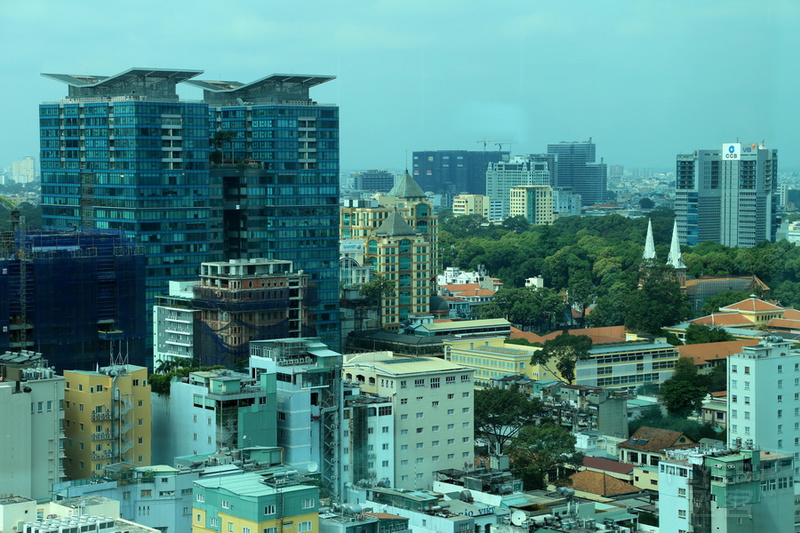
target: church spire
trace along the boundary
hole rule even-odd
[[[669,255],[666,263],[676,269],[686,269],[686,266],[683,261],[681,255],[678,235],[677,220],[675,220],[674,223],[671,243]]]
[[[656,254],[653,235],[652,228],[652,223],[649,218],[648,225],[647,234],[645,248],[643,255],[643,259],[648,260],[652,260],[656,259]]]

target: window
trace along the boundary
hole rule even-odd
[[[423,412],[417,412],[416,414],[416,418],[423,418]]]
[[[419,442],[417,443],[416,444],[416,448],[419,449],[423,448],[423,443]]]
[[[229,501],[223,499],[222,501],[221,499],[221,507],[225,509],[229,509],[230,508],[230,504]]]
[[[454,444],[454,439],[448,439],[447,442],[448,445],[450,445]]]
[[[687,514],[686,510],[682,509],[679,509],[678,512],[678,517],[681,519],[685,519]]]
[[[470,393],[468,392],[463,392],[462,395],[462,397],[466,398],[470,396]]]
[[[439,446],[439,442],[438,440],[434,440],[433,442],[432,440],[432,446],[435,447]]]
[[[454,459],[454,454],[451,453],[447,455],[447,459],[450,460]]]
[[[447,398],[448,400],[453,399],[454,399],[454,394],[450,393],[451,394],[447,394]]]
[[[301,503],[302,510],[303,509],[310,509],[314,507],[315,505],[315,499],[311,498],[312,499],[303,499]],[[388,466],[388,463],[387,465],[384,466]]]
[[[424,387],[425,385],[425,380],[423,379],[415,379],[414,382],[414,386],[417,387]]]
[[[196,496],[196,501],[199,502],[204,502],[204,494],[202,493],[198,493]]]
[[[401,414],[401,420],[406,420],[408,418],[408,414]]]
[[[244,526],[243,525],[242,532],[243,533],[251,533],[251,528]]]
[[[382,433],[389,433],[389,427],[387,426],[382,426]]]
[[[423,428],[422,427],[418,427],[417,429],[416,427],[416,433],[418,433],[418,434],[423,432]]]
[[[447,412],[448,415],[453,415],[454,413],[454,409],[448,409]]]
[[[263,529],[263,533],[278,533],[277,531],[277,527],[269,527]]]
[[[686,497],[686,489],[684,488],[679,488],[678,491],[678,496],[681,497]]]
[[[440,379],[439,377],[435,377],[430,379],[430,388],[439,388],[440,386]]]
[[[400,383],[400,388],[407,388],[407,381],[405,380],[401,380]]]
[[[233,524],[232,522],[228,522],[228,530],[229,532],[233,532]]]
[[[306,521],[298,523],[298,533],[306,533],[311,531],[312,529],[312,522],[310,521]]]
[[[432,401],[432,407],[438,407],[439,403],[439,401]]]
[[[431,429],[434,433],[435,432],[439,431],[439,426],[437,425],[433,425]]]
[[[468,413],[470,410],[470,408],[468,407],[463,407],[462,409],[462,413]]]
[[[152,490],[150,489],[144,489],[142,490],[141,491],[141,497],[151,497],[152,495]]]
[[[408,403],[408,399],[406,398],[401,398],[401,399],[400,403],[402,404],[406,404]]]
[[[272,515],[276,514],[276,506],[274,505],[268,505],[264,507],[264,514],[267,515]]]
[[[448,424],[447,427],[448,430],[453,430],[454,428],[454,424]]]
[[[463,437],[462,440],[463,443],[468,443],[470,441],[470,437],[466,436],[468,437]]]
[[[415,459],[415,464],[422,464],[424,461],[425,460],[421,457],[419,457]]]

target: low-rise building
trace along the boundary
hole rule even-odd
[[[289,525],[295,533],[314,533],[318,532],[319,489],[314,486],[298,484],[287,471],[279,475],[262,475],[255,472],[206,480],[202,479],[194,482],[194,502],[192,512],[192,533],[229,531],[258,533],[263,532],[286,532]]]

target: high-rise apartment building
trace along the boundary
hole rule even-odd
[[[148,373],[146,368],[125,364],[114,364],[94,371],[65,371],[64,415],[65,449],[67,460],[65,471],[70,480],[94,477],[110,464],[123,462],[135,466],[151,465],[151,389],[148,383]]]
[[[489,164],[485,174],[486,195],[490,198],[494,213],[499,213],[499,217],[492,215],[494,220],[502,220],[509,217],[511,208],[510,191],[513,187],[523,185],[551,185],[551,172],[546,162],[537,161],[524,157],[517,156],[508,161],[503,161]]]
[[[485,174],[489,164],[509,160],[509,151],[485,151],[443,150],[441,151],[413,151],[413,174],[414,178],[423,190],[443,195],[443,206],[450,206],[452,197],[461,193],[480,194],[486,194]]]
[[[561,142],[547,145],[547,154],[554,154],[557,158],[554,180],[552,184],[556,187],[571,187],[574,193],[580,195],[584,206],[605,202],[607,186],[607,165],[601,161],[600,163],[595,162],[596,147],[591,138],[587,141],[577,142]]]
[[[180,102],[175,88],[178,83],[201,73],[195,70],[133,69],[111,76],[43,74],[68,85],[68,95],[60,101],[40,105],[40,126],[43,224],[51,228],[83,227],[122,230],[143,247],[147,258],[146,301],[150,310],[158,294],[165,292],[167,282],[196,276],[199,265],[209,255],[210,183],[208,177],[208,105],[201,103]]]
[[[28,156],[19,161],[12,162],[12,179],[17,183],[25,184],[33,182],[35,178],[35,158]]]
[[[762,144],[747,144],[737,143],[724,143],[720,150],[697,150],[690,154],[677,155],[675,210],[681,244],[692,246],[708,240],[732,247],[752,247],[764,240],[775,241],[777,226],[778,187],[777,182],[778,163],[777,150],[769,150]]]
[[[458,195],[453,198],[452,203],[452,212],[454,216],[472,215],[476,214],[481,216],[488,221],[490,214],[490,199],[487,195],[467,194],[465,195]]]
[[[368,170],[354,174],[355,184],[355,188],[360,191],[379,192],[388,192],[394,187],[395,181],[395,175],[387,170]]]
[[[510,191],[510,209],[509,216],[513,217],[518,216],[524,217],[529,223],[538,225],[545,224],[552,224],[555,219],[554,202],[554,192],[552,187],[548,185],[523,185],[512,187]]]
[[[0,438],[0,493],[20,496],[41,500],[49,498],[52,484],[63,480],[64,432],[62,427],[64,391],[64,377],[56,375],[39,353],[29,352],[7,352],[0,356],[0,403],[3,407],[3,421]]]
[[[779,337],[767,337],[757,345],[744,347],[741,353],[730,356],[727,361],[728,397],[728,442],[733,446],[758,447],[791,455],[800,461],[800,353],[792,351],[792,344]],[[795,477],[800,479],[800,464],[795,464]]]
[[[335,78],[331,76],[307,76],[274,74],[250,83],[188,80],[190,84],[202,88],[209,115],[207,136],[218,146],[212,157],[210,175],[214,197],[212,216],[223,232],[213,238],[214,250],[222,253],[221,260],[260,258],[292,261],[294,269],[307,275],[316,300],[308,310],[316,335],[335,350],[339,344],[339,238],[337,224],[339,216],[339,108],[331,104],[319,104],[310,98],[309,89]]]
[[[398,489],[427,489],[432,487],[435,471],[449,469],[462,469],[464,465],[473,463],[474,447],[473,407],[474,401],[473,370],[450,362],[435,358],[392,357],[391,352],[373,352],[354,356],[344,364],[345,380],[359,382],[364,393],[391,399],[394,414],[378,424],[382,431],[393,432],[394,457],[386,460],[394,464],[394,475],[389,477]],[[370,444],[383,446],[382,437],[367,435]],[[380,469],[376,466],[372,470],[376,478]],[[374,461],[383,460],[377,451]]]
[[[386,294],[380,304],[382,328],[397,329],[413,315],[428,314],[430,307],[430,296],[434,294],[435,276],[438,265],[438,218],[424,193],[407,172],[388,194],[380,196],[377,202],[358,200],[347,201],[341,211],[340,228],[342,239],[361,239],[365,245],[362,267],[368,265],[373,268],[373,272],[396,284],[395,294]]]
[[[338,321],[338,107],[318,104],[309,98],[308,89],[333,78],[326,76],[271,75],[251,83],[203,81],[192,82],[204,90],[203,102],[180,102],[175,87],[202,72],[193,70],[132,69],[114,76],[45,75],[69,85],[68,96],[61,101],[40,105],[43,216],[46,227],[80,226],[119,229],[135,237],[147,255],[147,309],[151,310],[157,296],[166,293],[168,281],[196,278],[202,261],[259,258],[288,260],[309,276],[318,300],[310,312],[316,332],[334,347],[339,344]]]

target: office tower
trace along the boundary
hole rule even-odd
[[[35,178],[35,161],[33,157],[28,156],[23,158],[21,161],[16,161],[12,163],[12,179],[17,183],[25,184],[33,182]]]
[[[70,479],[92,478],[102,472],[105,467],[115,463],[125,463],[135,466],[151,465],[151,392],[146,368],[125,364],[113,364],[94,371],[65,371],[64,422],[66,441],[65,451],[67,458],[65,472]]]
[[[490,210],[490,198],[485,195],[465,194],[467,195],[458,195],[453,198],[452,205],[452,212],[454,216],[477,215],[481,216],[487,221],[489,220]]]
[[[342,209],[340,226],[342,239],[360,239],[365,243],[363,264],[372,266],[373,272],[396,284],[395,294],[384,296],[380,304],[381,316],[381,326],[388,329],[398,329],[404,321],[415,315],[428,314],[430,307],[430,296],[434,294],[435,273],[438,266],[438,218],[424,193],[409,174],[405,174],[388,194],[380,196],[377,202],[353,200],[347,201]]]
[[[305,336],[311,331],[307,318],[308,298],[308,280],[305,274],[295,272],[290,261],[253,258],[201,263],[200,279],[190,286],[171,285],[172,290],[178,290],[173,296],[160,297],[153,310],[154,332],[154,366],[157,370],[163,361],[193,358],[201,365],[243,366],[248,356],[248,344],[250,340]]]
[[[91,369],[108,360],[110,338],[123,340],[132,361],[143,365],[147,333],[144,296],[145,280],[145,258],[141,248],[121,232],[76,229],[72,230],[20,230],[0,234],[0,350],[35,349],[47,354],[50,363],[58,369]]]
[[[394,486],[403,489],[429,489],[432,485],[435,471],[449,469],[462,469],[465,464],[473,465],[474,442],[473,411],[473,370],[440,359],[419,357],[409,358],[392,357],[391,352],[373,352],[354,356],[344,364],[345,380],[358,382],[363,393],[393,399],[393,429],[387,421],[394,438]],[[366,435],[373,445],[378,443],[380,437]]]
[[[210,177],[214,194],[214,218],[223,232],[214,237],[214,260],[262,258],[292,261],[295,270],[308,276],[316,301],[309,310],[312,324],[323,341],[334,349],[339,346],[339,238],[337,225],[339,216],[339,135],[338,106],[314,102],[309,95],[309,89],[335,78],[328,76],[299,76],[274,74],[250,83],[188,80],[190,84],[202,88],[209,115],[207,136],[217,145],[211,161]]]
[[[557,159],[555,174],[553,185],[557,187],[571,187],[575,194],[580,194],[584,206],[605,202],[607,185],[607,166],[603,162],[595,163],[595,146],[590,137],[589,141],[575,142],[564,142],[548,144],[547,153],[556,155]]]
[[[659,526],[661,531],[686,532],[712,531],[726,533],[765,531],[784,533],[794,533],[795,514],[792,457],[752,448],[702,451],[699,447],[667,450],[668,457],[658,464]]]
[[[723,144],[721,150],[698,150],[691,154],[677,155],[675,210],[681,244],[693,246],[702,242],[711,241],[733,247],[751,247],[765,240],[774,241],[777,229],[777,169],[778,165],[777,150],[769,150],[762,144],[745,145],[737,142]]]
[[[510,209],[509,216],[513,217],[518,216],[524,217],[529,223],[538,225],[543,224],[552,224],[555,219],[554,206],[554,196],[552,187],[548,185],[523,185],[510,188]]]
[[[192,532],[197,533],[228,531],[248,533],[318,533],[319,507],[319,487],[303,485],[291,480],[286,476],[247,473],[239,475],[197,480],[194,485],[195,501],[192,510]]]
[[[556,219],[571,216],[580,216],[581,213],[582,199],[579,194],[575,194],[571,188],[563,187],[553,187],[553,194],[554,211]]]
[[[495,213],[499,213],[499,217],[491,214],[493,220],[502,220],[510,216],[510,191],[512,187],[523,185],[550,185],[551,175],[547,163],[534,161],[524,157],[517,156],[508,161],[502,161],[495,163],[490,163],[485,173],[486,194],[489,198]]]
[[[250,371],[252,377],[259,378],[264,373],[277,375],[277,444],[284,449],[284,461],[286,465],[319,471],[323,482],[333,494],[342,495],[343,484],[340,459],[341,449],[340,427],[343,415],[343,396],[341,376],[342,355],[331,350],[317,338],[259,340],[250,343]]]
[[[489,164],[509,160],[509,151],[483,151],[446,150],[442,151],[413,151],[413,167],[412,171],[414,178],[423,190],[444,195],[444,206],[450,206],[452,197],[461,193],[478,194],[486,194],[485,174]]]
[[[153,441],[152,451],[153,463],[173,465],[176,457],[199,455],[251,447],[275,447],[277,415],[276,398],[276,375],[265,373],[254,379],[249,374],[218,369],[191,372],[186,380],[172,381],[167,395],[154,395],[152,407],[153,433],[159,437]]]
[[[388,192],[394,187],[395,181],[395,175],[387,170],[369,170],[360,172],[354,175],[355,181],[355,188],[360,191],[375,192]]]
[[[3,421],[0,439],[0,493],[27,497],[39,500],[49,499],[52,484],[63,480],[64,434],[62,424],[64,392],[64,377],[56,375],[39,353],[24,351],[0,355],[0,403],[3,407]]]
[[[733,446],[757,447],[792,455],[796,460],[800,459],[800,353],[791,351],[793,345],[779,337],[766,337],[757,346],[746,346],[741,353],[730,356],[727,362],[728,390],[728,442]],[[800,478],[800,464],[795,464],[795,477]]]
[[[47,77],[68,84],[68,95],[60,101],[40,105],[41,166],[43,223],[45,227],[59,229],[76,227],[121,230],[143,247],[146,258],[146,301],[148,316],[157,295],[166,292],[167,281],[194,278],[201,262],[208,259],[209,250],[208,105],[201,103],[179,102],[175,84],[202,73],[196,70],[134,69],[112,76],[43,74]]]

